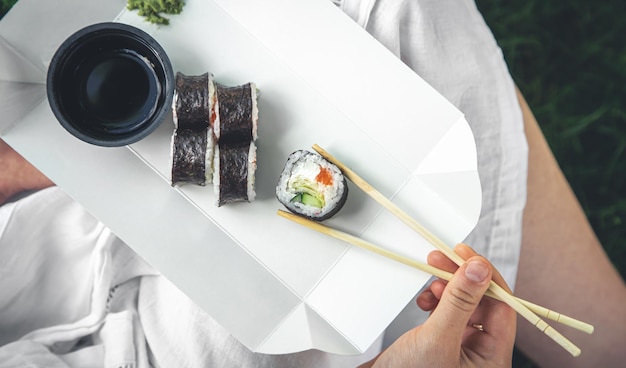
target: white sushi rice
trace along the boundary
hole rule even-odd
[[[172,101],[172,114],[174,126],[175,129],[179,128],[178,127],[178,120],[177,109],[176,107],[178,102],[179,94],[177,90],[175,88]]]
[[[255,83],[250,83],[251,94],[252,106],[252,140],[255,141],[258,137],[257,129],[258,119],[258,103],[257,101],[258,91]]]
[[[248,201],[250,202],[254,201],[256,197],[255,186],[255,174],[257,166],[257,158],[256,153],[257,149],[255,143],[251,141],[248,156],[247,184],[247,193]]]
[[[332,211],[341,200],[346,190],[343,175],[337,167],[323,158],[319,155],[306,151],[296,151],[289,156],[276,188],[276,194],[279,201],[292,211],[309,217],[318,218],[322,218]],[[317,186],[316,190],[321,193],[324,199],[324,204],[322,208],[319,208],[295,201],[291,200],[301,193],[292,183],[304,180],[313,183]],[[316,178],[319,174],[322,168],[327,169],[331,174],[333,185],[325,185],[316,181]]]
[[[214,158],[215,138],[213,132],[213,130],[210,126],[207,131],[207,142],[205,154],[205,172],[206,184],[211,184],[213,179],[214,167],[214,163],[213,165]]]
[[[220,170],[220,151],[219,144],[215,144],[213,152],[213,168],[215,175],[213,175],[213,181],[212,179],[214,192],[216,198],[215,201],[215,205],[219,207],[220,193],[220,181],[221,177]]]
[[[215,91],[214,78],[212,73],[208,73],[207,84],[208,82],[208,96],[209,114],[208,121],[209,119],[209,124],[207,132],[207,145],[205,161],[205,167],[206,183],[211,184],[213,180],[214,166],[214,149],[216,145],[212,122],[211,117],[216,104]]]

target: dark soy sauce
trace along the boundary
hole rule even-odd
[[[115,50],[87,60],[79,67],[77,80],[81,81],[78,93],[78,99],[87,119],[98,123],[101,129],[114,133],[126,133],[138,128],[143,121],[155,111],[160,90],[156,75],[148,60],[131,50]]]
[[[135,27],[118,22],[103,22],[84,27],[68,37],[59,47],[50,61],[47,76],[46,91],[51,110],[59,122],[70,134],[87,143],[105,147],[119,147],[134,143],[148,136],[162,123],[171,112],[171,105],[174,92],[173,69],[166,52],[150,35]]]

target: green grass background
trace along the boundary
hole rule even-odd
[[[527,99],[554,153],[604,247],[624,278],[626,274],[626,176],[626,108],[626,2],[622,0],[584,1],[550,1],[528,0],[523,1],[477,0],[478,5],[502,48],[512,76]]]
[[[585,0],[554,1],[538,0],[477,0],[478,5],[503,52],[513,78],[528,101],[560,165],[585,211],[605,250],[622,276],[626,275],[626,165],[626,108],[626,1],[620,0],[589,1]],[[516,350],[514,360],[514,367],[532,368],[534,364]]]
[[[626,198],[626,166],[623,161],[626,157],[626,39],[626,0],[589,1],[585,0],[554,1],[538,0],[477,0],[478,5],[503,51],[512,75],[531,107],[554,153],[606,251],[623,278],[626,274]],[[514,359],[514,367],[530,368],[535,365],[516,351]],[[17,0],[1,0],[0,18]]]

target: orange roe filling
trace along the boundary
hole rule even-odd
[[[329,169],[321,167],[320,166],[320,171],[316,177],[317,178],[315,178],[317,182],[325,185],[330,186],[333,184],[333,178]]]
[[[215,121],[216,119],[215,104],[217,103],[217,99],[214,95],[213,98],[213,105],[210,114],[210,122],[212,125]]]

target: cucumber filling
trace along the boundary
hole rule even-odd
[[[305,205],[317,208],[322,208],[324,205],[324,201],[319,198],[310,194],[304,192],[300,192],[289,201],[294,202],[296,202],[301,203]]]
[[[324,196],[319,189],[319,184],[307,178],[301,177],[295,177],[288,183],[288,189],[289,189],[297,194],[289,201],[301,203],[308,206],[322,209],[325,204]]]

